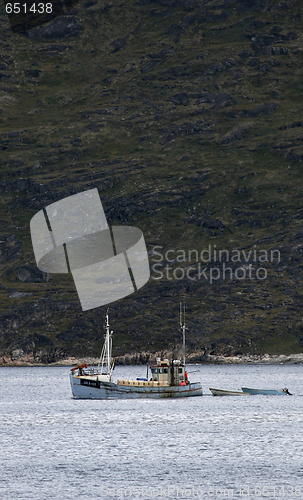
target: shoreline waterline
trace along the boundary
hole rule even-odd
[[[193,353],[188,354],[186,360],[187,364],[205,365],[218,364],[218,365],[243,364],[299,364],[303,364],[303,353],[285,355],[281,354],[277,355],[264,354],[260,355],[249,354],[229,356],[219,355],[212,355],[197,351]],[[0,367],[31,367],[64,366],[68,367],[84,363],[93,366],[98,365],[100,358],[90,357],[76,357],[70,356],[52,363],[43,363],[32,359],[27,355],[18,359],[12,359],[10,355],[0,356]],[[155,362],[157,357],[167,358],[172,359],[172,352],[158,352],[156,353],[142,352],[140,353],[132,353],[121,356],[114,357],[115,364],[118,366],[131,366],[151,364]]]

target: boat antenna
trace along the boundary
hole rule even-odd
[[[180,326],[182,331],[183,337],[183,362],[185,366],[185,357],[186,359],[185,351],[186,347],[185,346],[185,339],[186,323],[185,316],[186,306],[185,301],[185,297],[183,294],[180,304]]]

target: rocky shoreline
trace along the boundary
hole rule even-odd
[[[270,364],[299,364],[303,363],[303,353],[286,355],[271,355],[267,354],[257,355],[251,354],[230,356],[205,354],[203,351],[197,351],[187,355],[187,364]],[[16,367],[51,366],[74,366],[83,363],[90,365],[97,365],[100,358],[88,357],[67,357],[63,359],[48,363],[42,362],[39,358],[28,355],[19,356],[17,360],[11,355],[0,356],[0,367]],[[155,353],[145,352],[140,353],[133,353],[120,356],[114,358],[116,365],[143,365],[149,363],[151,364],[155,362],[157,357],[172,359],[172,352],[159,352]]]

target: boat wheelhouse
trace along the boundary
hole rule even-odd
[[[150,368],[152,376],[152,381],[166,382],[170,385],[188,385],[188,377],[185,366],[180,360],[174,360],[170,361],[167,359],[162,360],[159,358],[157,358],[157,365],[151,365]]]

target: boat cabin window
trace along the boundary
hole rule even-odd
[[[183,372],[183,368],[178,368],[178,373],[182,374],[181,373]]]
[[[160,368],[151,368],[152,375],[153,374],[159,374],[168,373],[168,369],[166,368],[162,368],[162,367]]]

